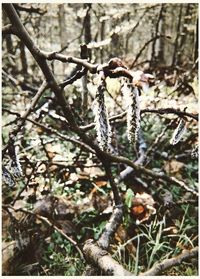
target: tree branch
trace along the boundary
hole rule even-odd
[[[198,114],[188,113],[184,111],[178,110],[180,109],[168,108],[162,108],[158,109],[144,109],[140,112],[143,113],[153,113],[162,114],[160,115],[165,114],[175,114],[181,117],[186,116],[187,116],[194,119],[198,121]]]
[[[179,265],[184,261],[189,259],[197,257],[198,253],[198,247],[196,247],[190,250],[187,250],[183,252],[179,255],[175,257],[170,259],[166,259],[159,263],[156,263],[152,268],[145,272],[140,274],[142,276],[153,276],[157,275],[163,271],[171,267]]]
[[[2,35],[12,34],[16,34],[15,30],[12,25],[13,24],[9,24],[7,25],[2,27]]]
[[[99,247],[90,239],[88,240],[87,240],[83,248],[84,253],[86,257],[86,260],[98,268],[102,271],[104,275],[121,276],[133,276],[133,274],[123,268],[119,263],[115,261],[107,251],[103,250]]]
[[[170,36],[162,35],[157,35],[155,36],[146,42],[140,50],[138,54],[136,56],[133,62],[130,67],[131,68],[133,68],[135,64],[141,55],[142,53],[149,44],[154,41],[162,37],[165,38],[171,38]]]
[[[112,237],[117,230],[122,221],[123,213],[123,206],[122,204],[120,205],[115,207],[110,219],[106,225],[104,230],[97,243],[98,243],[99,247],[100,247],[107,250],[109,246],[111,237]]]
[[[60,138],[67,141],[77,144],[83,148],[87,151],[93,153],[95,153],[95,151],[89,146],[78,140],[72,137],[67,136],[50,127],[36,121],[31,119],[27,118],[27,121],[29,121],[36,125],[36,126],[40,127],[46,131],[47,133],[51,133],[56,135]]]
[[[115,208],[108,223],[107,223],[105,228],[103,232],[98,241],[98,245],[102,248],[104,249],[108,249],[110,242],[111,237],[113,236],[121,222],[122,222],[123,212],[123,205],[121,197],[119,191],[118,187],[116,184],[112,175],[110,163],[106,164],[108,163],[103,162],[104,167],[108,178],[109,179],[113,194],[114,194]]]
[[[4,156],[9,146],[10,143],[14,141],[16,136],[23,126],[27,118],[33,110],[37,103],[40,98],[47,87],[47,83],[45,82],[44,81],[36,94],[33,99],[29,107],[20,118],[17,125],[16,126],[13,130],[14,131],[11,131],[9,136],[9,140],[5,147],[3,148],[2,152],[2,156]]]
[[[35,8],[32,6],[28,7],[22,6],[18,4],[13,4],[15,8],[16,9],[20,11],[24,11],[30,13],[36,13],[40,15],[44,15],[44,14],[48,12],[45,10],[43,11],[39,8]]]

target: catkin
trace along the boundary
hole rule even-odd
[[[198,158],[199,154],[199,146],[197,145],[192,149],[191,156],[193,159],[194,159]]]
[[[14,177],[18,178],[22,176],[23,174],[20,162],[19,163],[19,158],[17,152],[16,153],[16,148],[14,144],[12,144],[9,146],[9,150],[8,150],[11,161],[11,171],[14,176]]]
[[[15,160],[12,160],[11,163],[11,169],[12,173],[14,176],[14,177],[18,178],[22,176],[23,174],[22,175],[22,170],[21,165],[19,161],[18,155],[16,154]]]
[[[138,88],[133,86],[130,82],[130,84],[126,84],[126,82],[122,87],[122,92],[124,96],[125,100],[127,104],[127,133],[128,139],[130,143],[134,144],[136,143],[138,139],[138,135],[140,128],[140,112],[139,97],[139,93]]]
[[[179,123],[178,124],[178,125],[174,131],[174,132],[170,141],[170,144],[173,145],[177,144],[181,139],[186,130],[186,121],[184,119],[180,119]]]
[[[109,147],[111,142],[111,128],[109,123],[107,109],[106,109],[104,93],[106,89],[105,88],[105,80],[103,79],[101,79],[97,89],[96,98],[96,104],[94,108],[95,120],[96,126],[95,124],[97,134],[97,138],[100,148],[104,151],[109,151]]]
[[[11,187],[14,187],[15,185],[15,180],[13,178],[12,174],[8,171],[6,167],[2,166],[2,178],[5,184]]]

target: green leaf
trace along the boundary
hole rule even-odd
[[[125,198],[125,204],[129,209],[132,205],[132,198],[134,197],[134,193],[130,188],[126,191]]]

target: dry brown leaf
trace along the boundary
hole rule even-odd
[[[142,193],[136,193],[136,194],[132,201],[132,205],[131,212],[134,217],[136,217],[136,223],[138,224],[148,220],[152,214],[153,215],[156,214],[156,210],[154,206],[155,204],[155,202],[151,195],[148,194],[144,192]]]
[[[58,168],[58,166],[56,165],[53,165],[49,166],[49,171],[52,172],[56,171]]]
[[[102,187],[107,185],[107,181],[96,181],[95,183],[98,187]]]
[[[184,164],[184,163],[174,160],[172,160],[170,161],[165,163],[164,168],[167,173],[175,174],[176,173],[181,172],[179,171],[183,168]]]
[[[98,190],[98,188],[102,187],[107,185],[107,181],[97,181],[92,185],[96,185],[98,187],[94,187],[91,191],[89,195],[90,199],[92,198],[93,194],[97,192]]]
[[[106,209],[111,205],[111,199],[110,201],[109,196],[102,196],[99,192],[95,191],[95,192],[91,193],[93,192],[90,193],[89,197],[94,207],[97,211],[102,212]]]
[[[127,232],[124,226],[121,224],[118,228],[115,234],[115,238],[118,242],[119,243],[121,244],[127,241]]]
[[[121,224],[117,230],[115,234],[115,239],[118,243],[122,244],[126,243],[129,239],[129,236],[125,227]],[[133,243],[134,242],[128,242],[125,246],[125,247],[128,251],[129,254],[133,256],[137,255],[136,254],[136,248]]]
[[[78,173],[78,179],[85,180],[90,180],[90,176],[84,173],[80,173],[79,175]]]

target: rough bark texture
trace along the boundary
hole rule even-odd
[[[103,250],[96,245],[93,241],[89,240],[85,243],[83,250],[87,260],[92,264],[97,267],[101,269],[104,275],[121,276],[133,276],[133,274],[124,269],[124,268],[115,261],[107,251]]]

